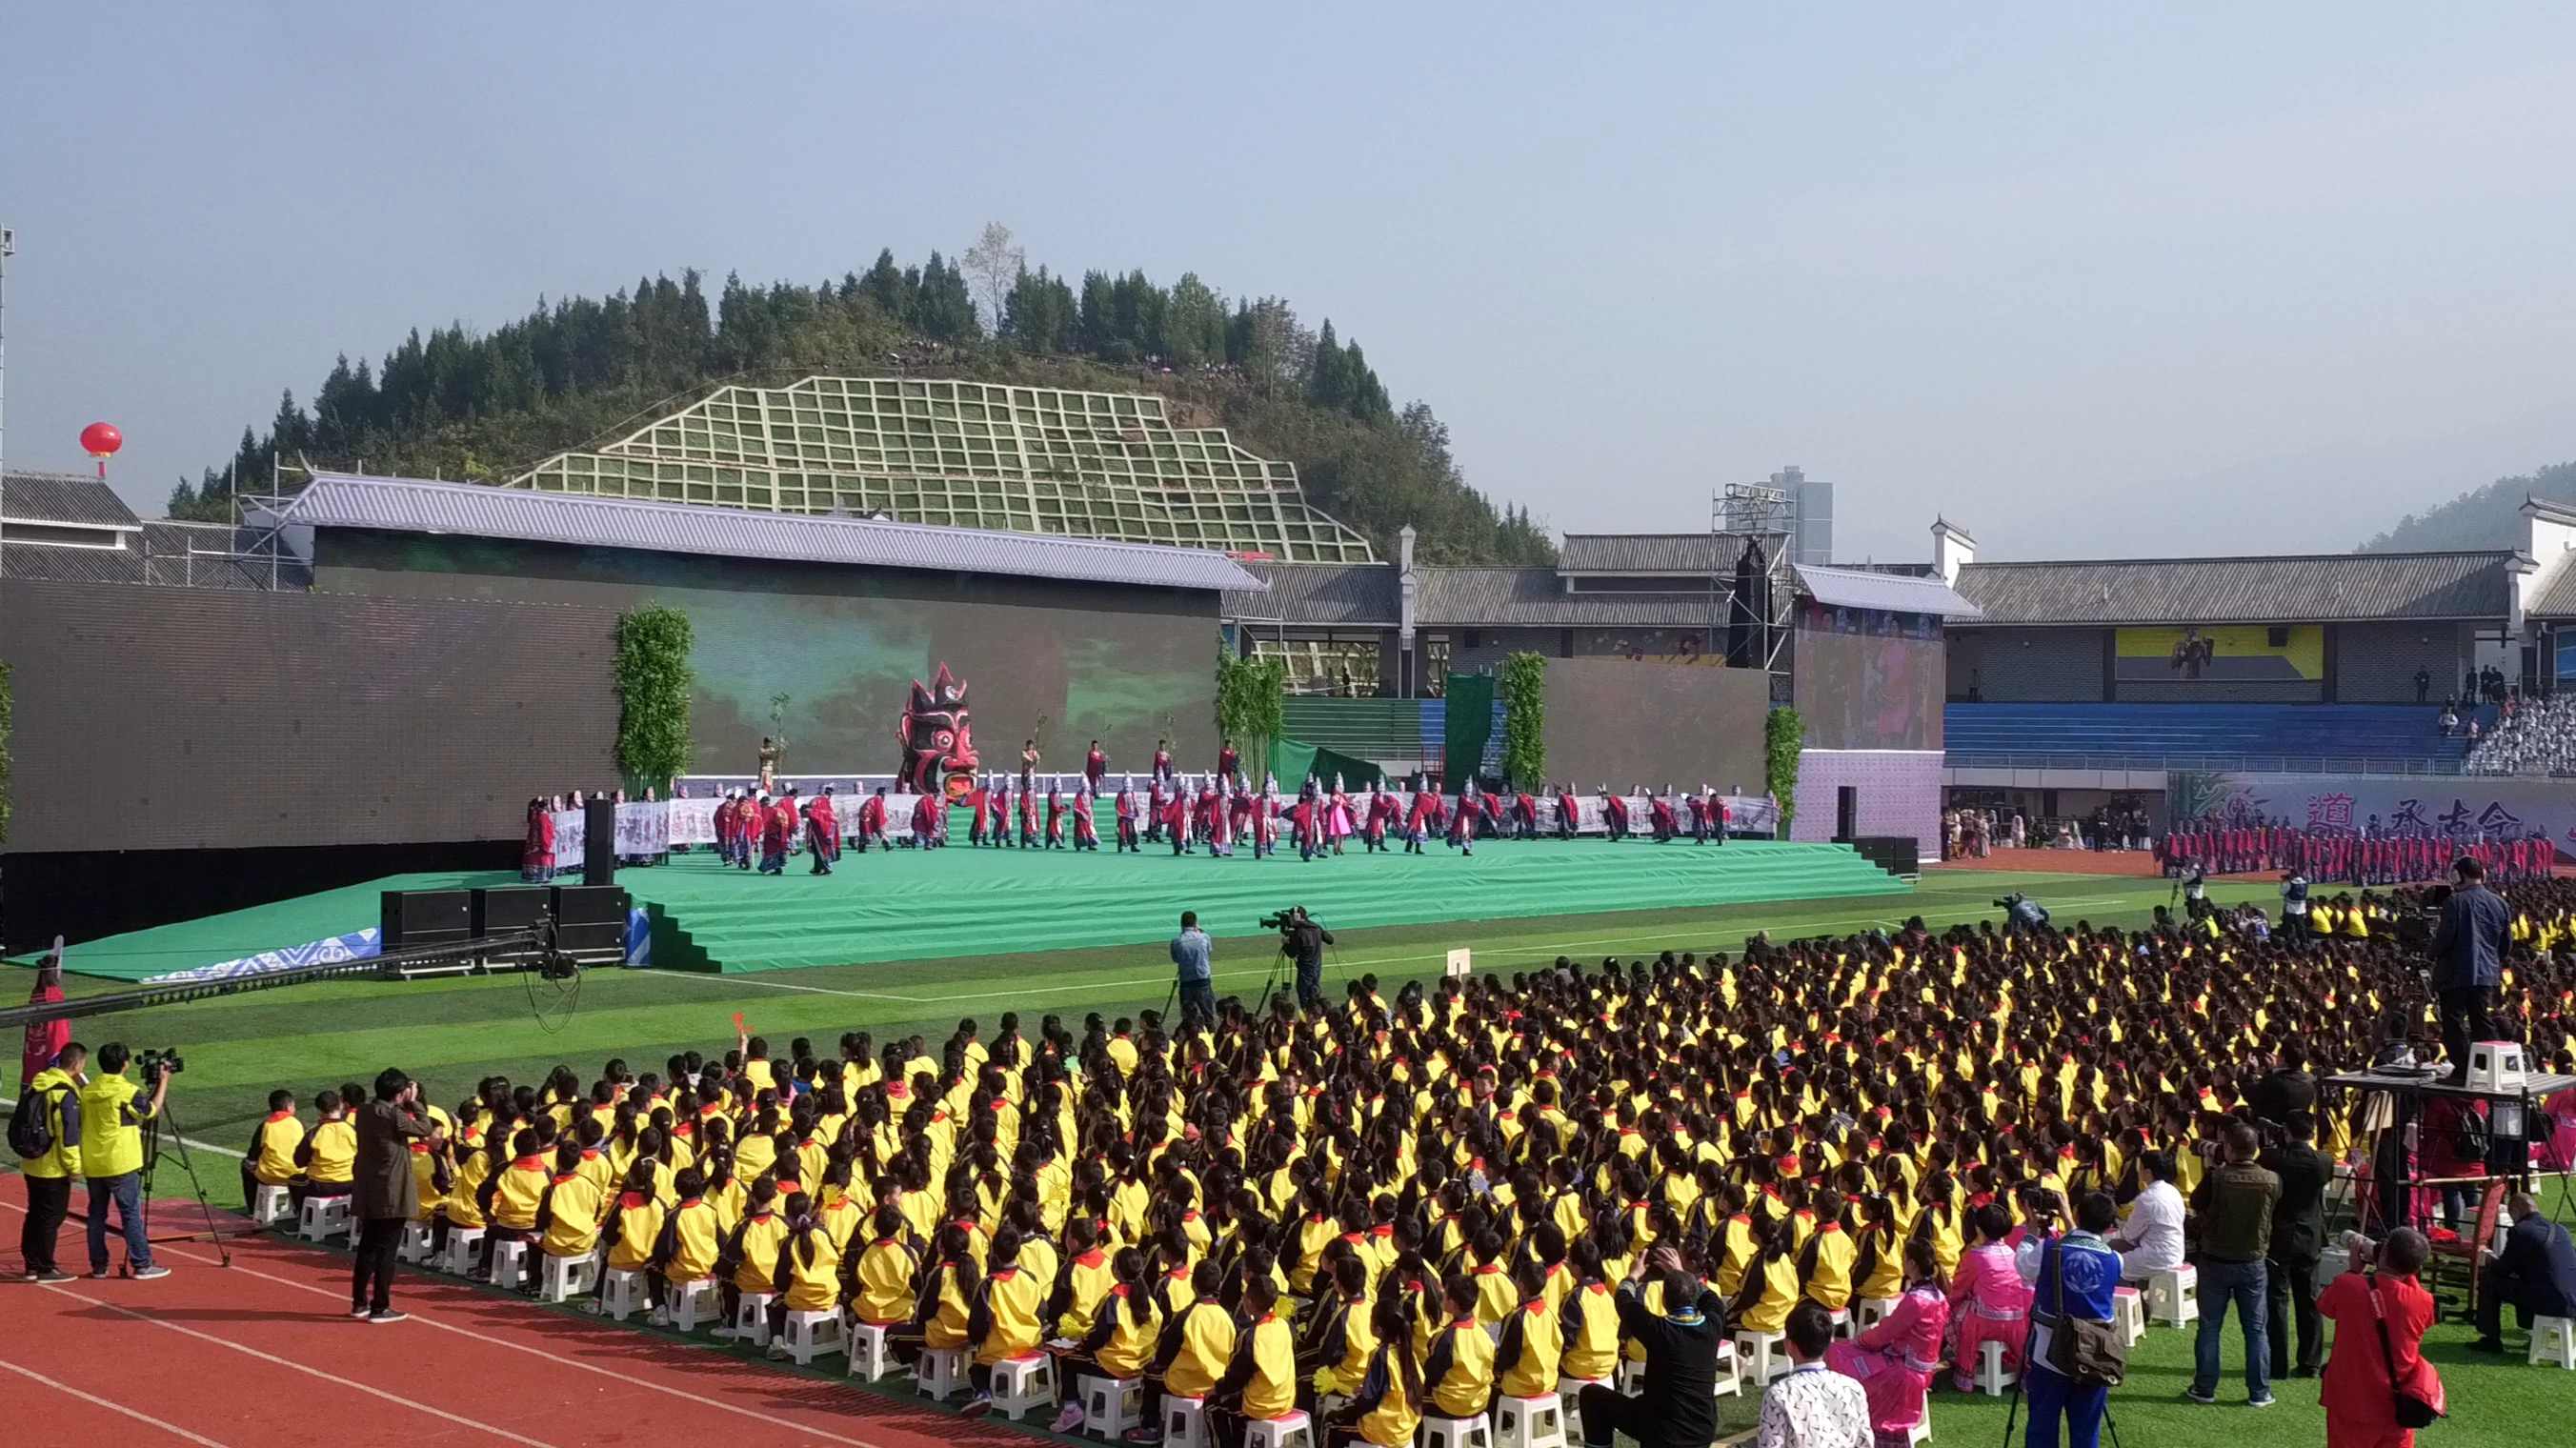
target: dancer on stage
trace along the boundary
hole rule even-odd
[[[1576,837],[1579,827],[1579,803],[1568,784],[1559,787],[1555,795],[1555,827],[1558,838],[1563,841],[1571,841]]]
[[[1668,843],[1678,836],[1680,830],[1676,813],[1668,795],[1650,793],[1648,797],[1651,833],[1655,843]]]
[[[806,846],[813,859],[811,874],[829,875],[838,856],[840,846],[836,821],[831,801],[831,786],[825,785],[821,793],[805,808]]]
[[[888,831],[886,788],[880,785],[867,800],[863,801],[857,817],[857,852],[865,854],[872,842],[881,849],[891,849]]]
[[[1136,803],[1132,785],[1123,785],[1115,799],[1116,837],[1115,853],[1142,852],[1136,817]]]
[[[1167,807],[1165,782],[1160,773],[1150,778],[1142,816],[1141,840],[1145,843],[1160,843]]]
[[[1406,854],[1423,854],[1433,815],[1432,795],[1418,786],[1412,790],[1405,820]]]
[[[1033,785],[1033,769],[1036,756],[1033,748],[1024,753],[1024,767],[1017,798],[1018,842],[1020,848],[1036,848],[1040,847],[1037,801]]]
[[[935,788],[917,796],[911,813],[910,828],[914,847],[924,851],[946,844],[946,812],[943,793]]]
[[[1096,795],[1100,792],[1107,768],[1107,759],[1097,739],[1091,741],[1086,757],[1084,771],[1089,794]]]
[[[764,803],[761,807],[761,859],[757,871],[764,874],[783,875],[787,853],[796,827],[794,810],[783,800],[775,803]]]
[[[1190,835],[1190,808],[1186,795],[1176,788],[1170,800],[1165,804],[1162,825],[1169,836],[1173,854],[1177,856],[1189,853]]]
[[[1336,774],[1325,817],[1325,836],[1332,854],[1338,856],[1344,853],[1344,841],[1355,832],[1354,812],[1342,775]]]
[[[1600,791],[1602,807],[1609,840],[1614,843],[1625,840],[1628,832],[1629,816],[1627,803],[1623,796],[1613,794],[1604,784]]]
[[[555,876],[555,827],[545,799],[533,797],[528,806],[523,854],[523,880],[534,883],[550,882]]]
[[[1274,800],[1266,793],[1254,795],[1239,786],[1240,795],[1248,801],[1255,859],[1267,857],[1275,852],[1277,833],[1277,818]]]
[[[1174,778],[1173,763],[1167,739],[1158,739],[1151,763],[1151,782],[1160,785],[1172,782]]]
[[[989,789],[979,787],[972,791],[972,812],[970,830],[970,847],[982,846],[988,843],[992,815]]]
[[[1076,793],[1072,801],[1073,831],[1072,849],[1097,853],[1099,841],[1093,810],[1094,790],[1086,789]]]
[[[1051,785],[1046,796],[1044,849],[1062,849],[1066,844],[1065,809],[1061,791]]]
[[[1032,789],[1035,773],[1043,757],[1033,736],[1026,740],[1020,755],[1020,766],[1019,789],[1024,796]]]
[[[1240,783],[1240,757],[1231,740],[1222,740],[1218,758],[1217,771],[1220,778]]]
[[[1400,824],[1400,809],[1392,792],[1383,788],[1382,779],[1379,785],[1372,787],[1369,796],[1363,833],[1364,853],[1386,852],[1388,831]]]

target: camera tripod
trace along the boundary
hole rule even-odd
[[[166,1121],[169,1128],[168,1138],[175,1150],[175,1155],[193,1190],[193,1194],[204,1215],[207,1235],[217,1248],[221,1265],[228,1268],[231,1264],[229,1250],[213,1216],[209,1194],[189,1152],[183,1128],[172,1114],[165,1098],[162,1108],[144,1123],[145,1154],[138,1197],[145,1238],[149,1241],[153,1180],[161,1157],[162,1127]]]

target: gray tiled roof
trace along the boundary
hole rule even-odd
[[[21,542],[0,546],[0,576],[47,581],[260,590],[306,588],[311,582],[309,565],[287,553],[273,569],[264,552],[275,543],[263,530],[156,520],[140,523],[120,550]]]
[[[2564,619],[2576,616],[2576,561],[2569,561],[2561,566],[2555,578],[2545,581],[2526,611],[2534,618]]]
[[[288,524],[441,533],[572,545],[941,571],[957,571],[1196,589],[1258,591],[1262,583],[1225,555],[1208,550],[886,521],[640,501],[417,480],[321,473],[283,509]]]
[[[1720,567],[1731,569],[1741,548],[1741,540],[1729,539],[1722,549],[1714,535],[1706,533],[1666,533],[1658,534],[1566,534],[1559,552],[1563,571],[1575,573],[1678,573],[1707,574]]]
[[[1222,608],[1228,618],[1267,619],[1299,624],[1394,628],[1399,624],[1400,606],[1397,568],[1389,564],[1285,563],[1252,562],[1243,566],[1269,585],[1267,593],[1228,593]]]
[[[0,479],[0,517],[31,523],[53,523],[80,526],[138,528],[138,519],[102,479],[76,474],[12,472]]]
[[[2510,612],[2512,552],[2474,552],[1969,564],[1962,569],[1957,591],[1982,610],[1987,624],[2126,624],[2271,623],[2414,619],[2504,619]]]
[[[1923,575],[1809,565],[1793,565],[1804,591],[1825,605],[1974,619],[1979,616],[1979,609],[1938,578]]]
[[[1545,566],[1507,567],[1417,567],[1420,592],[1417,602],[1418,621],[1425,626],[1566,627],[1704,626],[1711,622],[1713,610],[1707,593],[1661,594],[1568,594],[1557,568]]]

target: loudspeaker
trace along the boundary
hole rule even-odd
[[[1836,827],[1833,839],[1838,842],[1848,842],[1857,837],[1857,817],[1858,795],[1857,787],[1845,785],[1836,788]]]
[[[480,888],[472,891],[472,936],[477,939],[528,929],[549,914],[552,908],[552,890],[542,886]]]
[[[557,886],[552,889],[557,948],[584,961],[623,960],[629,903],[626,891],[614,886]]]
[[[584,882],[586,886],[601,887],[613,885],[616,865],[615,842],[615,801],[604,798],[595,798],[585,802]]]
[[[464,890],[437,891],[385,891],[380,898],[380,947],[386,951],[459,943],[470,939],[472,932],[472,893]]]
[[[1913,836],[1886,836],[1882,837],[1859,837],[1849,841],[1857,854],[1890,873],[1899,876],[1913,876],[1919,872],[1918,842]]]

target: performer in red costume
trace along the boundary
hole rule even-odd
[[[1117,837],[1114,853],[1142,852],[1136,817],[1136,801],[1131,787],[1122,787],[1115,797],[1115,810]]]
[[[1107,760],[1098,740],[1091,741],[1086,757],[1084,771],[1090,794],[1096,795],[1100,791],[1106,772]]]
[[[885,787],[881,786],[862,805],[858,816],[857,849],[863,855],[872,843],[882,849],[890,848]]]
[[[1076,794],[1072,800],[1073,832],[1072,846],[1076,851],[1086,850],[1096,853],[1099,842],[1093,811],[1093,792],[1087,789]]]
[[[811,874],[829,875],[839,853],[837,824],[832,805],[829,785],[806,808],[805,817],[807,848],[813,859]]]

